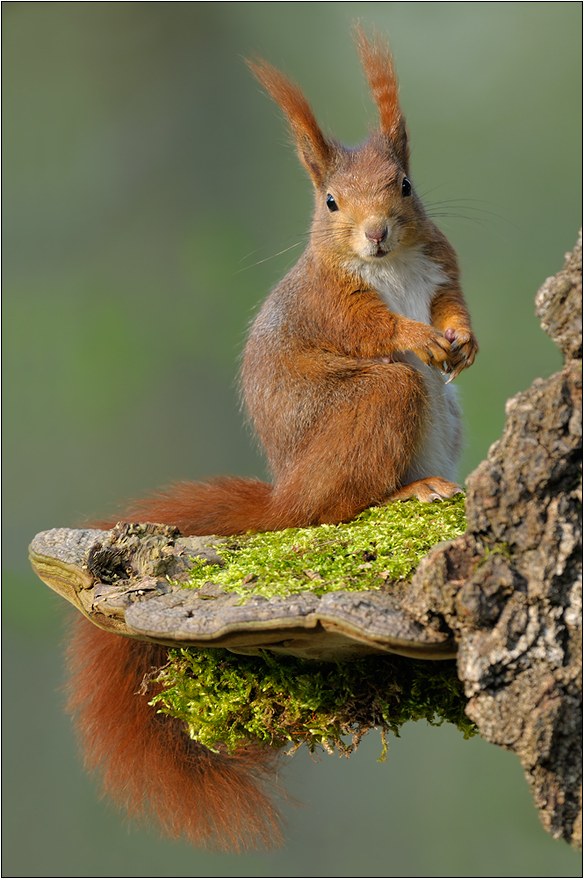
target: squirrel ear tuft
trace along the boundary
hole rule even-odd
[[[399,105],[398,94],[398,86],[389,49],[378,35],[374,34],[372,40],[368,40],[360,23],[353,25],[353,38],[365,73],[368,81],[371,93],[379,112],[381,130],[391,141],[404,170],[408,171],[409,155],[407,131],[404,118]]]
[[[311,176],[315,187],[320,188],[331,165],[333,149],[322,133],[311,107],[298,86],[270,64],[262,60],[254,61],[246,61],[255,77],[281,108],[288,120],[295,139],[299,157]]]

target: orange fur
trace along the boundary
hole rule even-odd
[[[309,244],[303,256],[267,299],[252,327],[245,353],[241,380],[248,413],[266,452],[274,478],[272,484],[249,479],[223,478],[201,483],[179,483],[125,508],[124,519],[177,525],[185,534],[230,534],[348,520],[370,505],[413,496],[429,502],[457,492],[452,474],[460,446],[460,422],[456,401],[439,374],[443,369],[454,375],[472,364],[477,348],[460,285],[456,256],[442,233],[431,223],[409,180],[407,136],[390,55],[377,38],[372,44],[358,28],[356,44],[380,117],[380,126],[361,147],[351,150],[324,136],[300,88],[264,61],[249,66],[287,116],[301,158],[315,187],[315,211]],[[75,714],[88,766],[101,772],[105,790],[137,817],[153,813],[170,836],[183,833],[194,842],[238,850],[248,844],[277,842],[279,817],[262,787],[272,763],[264,750],[245,748],[232,757],[212,754],[188,739],[177,722],[159,716],[136,691],[151,666],[164,664],[165,649],[105,633],[80,620],[71,648],[71,710]],[[115,517],[99,524],[111,528]]]
[[[282,108],[290,122],[297,145],[299,157],[312,176],[322,178],[330,162],[331,154],[331,147],[322,133],[309,104],[297,85],[291,82],[279,71],[271,65],[260,59],[255,63],[248,60],[247,63],[254,75],[270,95]]]
[[[406,173],[408,172],[409,158],[405,121],[400,110],[398,98],[398,86],[391,56],[387,48],[376,34],[371,42],[366,38],[363,28],[357,24],[354,29],[354,39],[364,71],[367,77],[372,96],[378,108],[381,129],[395,145]]]
[[[75,718],[77,734],[82,745],[86,768],[100,776],[104,793],[136,819],[145,820],[156,815],[163,834],[176,838],[182,835],[195,845],[237,852],[260,844],[268,848],[281,842],[281,815],[264,787],[274,788],[275,753],[257,747],[239,748],[231,757],[224,752],[216,754],[192,740],[176,720],[156,712],[147,702],[153,696],[138,693],[144,677],[167,661],[166,648],[105,632],[79,616],[74,622],[68,653],[70,671],[68,710]]]

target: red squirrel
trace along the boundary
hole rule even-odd
[[[410,180],[408,138],[390,54],[378,37],[369,41],[358,27],[355,42],[379,115],[379,125],[360,148],[349,149],[323,134],[301,89],[265,61],[248,62],[253,74],[282,109],[291,127],[299,157],[312,179],[316,202],[309,243],[298,262],[267,298],[252,327],[243,359],[242,382],[247,411],[267,454],[274,482],[226,477],[202,483],[182,482],[126,508],[124,520],[177,525],[185,535],[225,535],[347,521],[369,506],[414,497],[426,502],[450,497],[461,489],[453,482],[461,440],[459,409],[448,381],[473,363],[478,349],[461,289],[455,252],[425,212]],[[145,675],[166,663],[166,648],[107,633],[80,617],[69,650],[71,672],[69,710],[74,714],[87,765],[101,774],[104,790],[136,817],[156,816],[165,834],[185,837],[195,844],[233,850],[280,842],[280,814],[268,789],[276,779],[273,753],[250,744],[229,756],[221,746],[216,754],[190,739],[178,721],[159,714],[138,691]],[[113,527],[113,518],[98,527]]]

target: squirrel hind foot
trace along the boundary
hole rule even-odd
[[[463,488],[459,485],[439,477],[426,477],[426,478],[414,481],[402,487],[391,495],[386,502],[403,501],[412,498],[416,498],[422,502],[427,503],[449,499],[460,493],[463,493]]]

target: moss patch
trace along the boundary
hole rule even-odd
[[[305,743],[312,751],[318,746],[348,755],[366,732],[377,726],[383,738],[382,760],[386,751],[385,736],[390,731],[397,735],[402,724],[410,720],[424,719],[436,726],[446,721],[455,724],[467,739],[476,733],[475,726],[464,713],[466,702],[454,661],[421,661],[398,656],[372,657],[345,663],[316,662],[266,653],[261,657],[236,656],[224,649],[174,649],[169,651],[169,663],[154,679],[163,690],[151,701],[161,711],[186,721],[191,737],[211,748],[222,741],[230,751],[239,745],[252,741],[276,748],[289,744],[296,748]]]
[[[439,541],[453,539],[466,530],[464,495],[457,495],[452,500],[431,504],[425,504],[412,500],[367,510],[350,523],[245,535],[221,546],[220,553],[226,563],[223,567],[196,561],[188,587],[198,588],[211,581],[227,591],[235,591],[244,596],[254,592],[266,597],[308,591],[318,594],[335,590],[357,591],[383,588],[384,584],[408,580],[423,556]]]
[[[151,679],[158,693],[151,702],[161,711],[185,721],[192,737],[211,748],[221,741],[231,750],[251,741],[274,747],[307,745],[312,751],[318,746],[348,755],[366,732],[375,727],[382,732],[384,758],[388,731],[398,735],[403,722],[424,719],[433,724],[454,723],[467,739],[477,731],[464,712],[466,701],[454,661],[415,660],[395,655],[369,657],[351,662],[318,662],[264,652],[262,657],[234,655],[226,649],[170,649],[168,665]],[[351,523],[246,535],[220,545],[224,566],[196,563],[188,587],[196,589],[210,582],[245,596],[253,593],[272,596],[308,591],[319,593],[335,590],[399,589],[399,582],[407,583],[422,557],[438,542],[455,538],[466,529],[464,497],[458,494],[453,500],[427,505],[414,500],[366,510]]]

